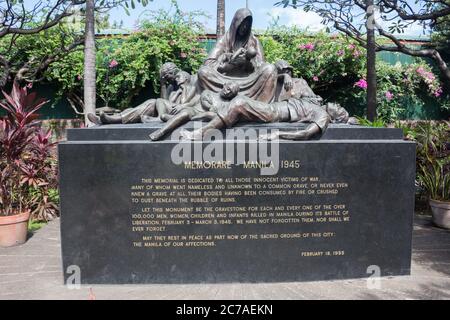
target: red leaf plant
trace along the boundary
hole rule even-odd
[[[9,95],[3,91],[4,101],[0,102],[0,106],[7,111],[7,115],[0,120],[0,215],[13,215],[28,211],[32,213],[33,220],[49,220],[56,216],[58,209],[53,200],[57,198],[57,177],[56,160],[51,157],[55,144],[50,141],[51,131],[43,132],[36,120],[38,116],[37,111],[49,101],[37,98],[36,92],[28,93],[28,87],[20,87],[19,83],[14,83],[12,91]]]

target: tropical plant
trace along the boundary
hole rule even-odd
[[[415,57],[420,57],[433,60],[441,75],[444,82],[450,87],[450,68],[445,62],[440,52],[433,48],[414,48],[404,43],[398,35],[403,33],[414,24],[420,25],[424,34],[428,33],[450,16],[450,1],[446,0],[394,0],[374,0],[370,1],[340,0],[328,0],[324,1],[310,0],[283,0],[276,3],[276,5],[290,6],[313,12],[322,17],[322,22],[339,31],[363,45],[367,46],[367,37],[370,32],[365,32],[365,20],[360,17],[376,10],[380,13],[371,20],[373,28],[367,30],[375,30],[378,35],[376,39],[376,51],[400,52]]]
[[[387,125],[387,123],[382,119],[376,119],[373,121],[371,121],[364,117],[356,117],[357,121],[358,119],[358,124],[362,126],[379,128],[386,127]]]
[[[414,137],[417,144],[417,160],[418,180],[423,188],[427,196],[434,200],[450,201],[450,122],[437,123],[426,122],[418,125],[415,129],[415,133]]]
[[[419,180],[423,186],[430,198],[434,200],[450,201],[450,175],[445,169],[450,163],[450,157],[444,159],[439,159],[431,163],[427,166],[421,166],[419,174]]]
[[[326,100],[339,101],[352,115],[365,116],[367,89],[366,72],[366,50],[356,42],[341,35],[333,35],[329,33],[323,32],[313,34],[295,27],[279,27],[275,25],[260,36],[268,62],[274,62],[279,59],[283,59],[287,61],[293,66],[295,75],[305,78],[316,93],[320,95]],[[439,79],[433,72],[431,67],[422,59],[410,65],[399,64],[392,65],[379,60],[376,65],[378,94],[377,99],[377,116],[385,122],[389,123],[406,117],[405,106],[409,105],[424,107],[428,101],[441,106],[442,110],[450,110],[450,101],[445,98]]]
[[[36,120],[38,116],[36,112],[47,102],[43,99],[36,99],[36,92],[28,93],[28,86],[22,87],[15,81],[11,94],[3,93],[6,100],[0,106],[7,111],[7,116],[0,121],[0,215],[13,215],[28,211],[32,213],[34,218],[40,220],[49,220],[57,214],[57,207],[55,203],[49,200],[51,194],[56,187],[56,161],[53,160],[52,153],[55,145],[49,139],[51,131],[44,132],[40,129]]]

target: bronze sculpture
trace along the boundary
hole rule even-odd
[[[229,82],[224,84],[223,88],[219,94],[207,90],[202,93],[200,100],[196,100],[196,104],[185,106],[181,108],[177,107],[173,109],[172,114],[173,116],[169,119],[164,127],[154,132],[150,136],[151,140],[155,141],[160,139],[167,134],[170,133],[185,123],[191,120],[198,120],[210,117],[214,117],[217,111],[228,107],[229,101],[236,97],[239,91],[239,86],[233,82]]]
[[[270,103],[261,102],[241,95],[232,100],[226,108],[217,110],[216,115],[211,119],[209,123],[199,129],[192,131],[183,130],[180,135],[188,140],[201,140],[211,129],[221,129],[227,127],[232,127],[239,122],[258,122],[262,123],[285,122],[306,122],[310,123],[305,129],[292,132],[276,131],[268,135],[260,136],[260,139],[273,140],[278,138],[292,140],[304,140],[309,139],[315,135],[325,132],[330,122],[334,121],[341,122],[346,122],[348,118],[348,114],[346,110],[338,105],[331,103],[327,104],[325,108],[308,98],[302,98],[301,94],[296,94],[286,100]],[[293,89],[300,93],[302,88],[294,86],[300,82],[294,82]]]
[[[274,96],[277,78],[277,72],[275,66],[265,62],[264,53],[261,45],[259,41],[254,35],[251,30],[253,19],[251,11],[244,8],[238,10],[235,14],[229,30],[226,33],[218,42],[201,68],[198,73],[199,86],[204,90],[208,90],[219,93],[224,83],[231,81],[238,83],[240,88],[240,94],[259,101],[268,102],[272,101]]]
[[[178,89],[170,94],[169,99],[160,98],[156,100],[156,111],[159,119],[165,122],[167,121],[175,114],[186,108],[188,109],[195,106],[199,101],[199,95],[195,80],[190,74],[184,71],[180,71],[176,76],[176,82]],[[148,115],[142,115],[140,120],[144,123],[155,121]]]
[[[307,139],[326,130],[330,122],[345,123],[354,121],[349,116],[347,111],[338,104],[330,103],[325,104],[320,96],[316,95],[303,78],[293,78],[293,68],[286,61],[280,60],[271,65],[265,61],[262,46],[251,30],[253,21],[252,13],[246,8],[237,11],[227,32],[219,41],[196,75],[192,75],[178,69],[176,65],[170,62],[163,65],[160,70],[161,82],[161,98],[148,100],[137,107],[127,109],[117,115],[110,116],[103,114],[98,117],[92,114],[88,115],[90,120],[98,124],[147,122],[160,121],[167,122],[163,127],[149,135],[154,142],[189,121],[202,120],[210,120],[205,126],[192,132],[184,130],[181,136],[187,139],[202,139],[210,129],[218,129],[232,126],[239,122],[258,122],[262,123],[283,122],[310,122],[306,129],[293,132],[277,132],[259,138],[272,140],[277,138],[298,140]]]
[[[98,125],[107,124],[117,124],[140,123],[142,117],[156,116],[156,108],[157,100],[153,99],[150,99],[145,101],[137,107],[126,109],[120,113],[115,115],[107,115],[101,112],[99,117],[93,114],[87,114],[90,121]],[[170,100],[176,103],[179,96],[174,96],[174,93],[177,91],[178,87],[176,80],[177,75],[182,71],[172,62],[166,62],[160,69],[161,95],[161,99],[165,99]]]

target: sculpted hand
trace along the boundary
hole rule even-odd
[[[279,139],[279,133],[278,131],[267,134],[263,134],[259,136],[259,140],[264,140],[271,141]]]
[[[245,59],[247,51],[247,50],[243,48],[239,48],[235,53],[232,58],[232,61],[230,62],[236,62],[240,60]]]
[[[293,87],[293,82],[292,78],[288,75],[285,75],[284,86],[284,87],[286,91],[290,91]]]
[[[171,115],[175,115],[177,114],[181,111],[183,107],[180,105],[176,105],[178,106],[173,107],[171,111],[170,112]]]

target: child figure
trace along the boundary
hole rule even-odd
[[[88,117],[90,121],[97,125],[112,124],[122,124],[137,123],[141,122],[141,118],[144,117],[152,118],[157,115],[156,112],[156,99],[149,99],[136,107],[124,109],[120,114],[108,115],[101,112],[99,117],[92,113],[88,114]],[[177,75],[181,72],[177,66],[171,62],[163,64],[160,70],[161,92],[161,100],[168,99],[174,102],[176,102],[174,92],[178,90],[176,79]],[[158,119],[156,116],[154,119]]]
[[[192,80],[192,76],[188,73],[184,71],[180,71],[176,76],[176,83],[179,89],[171,93],[168,100],[160,98],[156,100],[156,109],[159,117],[162,121],[167,122],[171,117],[171,115],[182,109],[192,107],[198,103],[197,90],[195,85]],[[141,118],[143,123],[149,122],[154,120],[147,116]]]
[[[219,94],[207,90],[203,92],[200,98],[195,105],[180,105],[173,108],[169,119],[164,127],[152,133],[150,137],[152,141],[160,140],[165,135],[173,131],[182,125],[192,120],[199,120],[211,118],[216,115],[218,110],[226,110],[231,100],[239,94],[239,86],[237,83],[229,82],[225,84]]]
[[[316,95],[306,81],[302,78],[293,78],[293,68],[289,63],[283,60],[279,60],[275,64],[279,73],[275,101],[279,102],[288,100],[292,98],[300,99],[307,102],[321,106],[329,115],[332,123],[357,124],[357,122],[355,118],[349,116],[347,111],[337,103],[329,102],[324,104],[322,97]],[[335,110],[339,110],[338,114]]]

